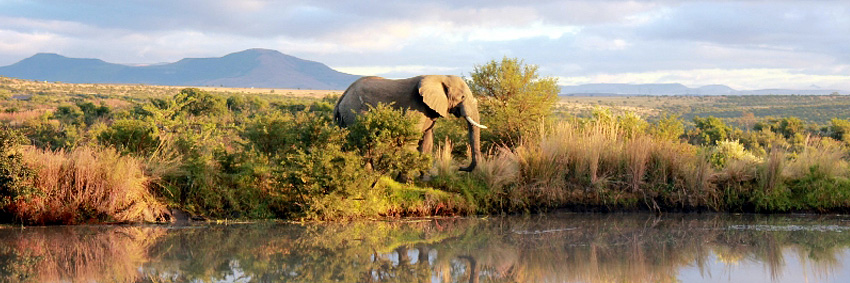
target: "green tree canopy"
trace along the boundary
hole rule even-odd
[[[181,90],[178,94],[174,96],[175,101],[181,106],[181,111],[195,116],[202,115],[206,115],[213,116],[225,113],[227,109],[226,101],[205,91],[195,88],[186,88]]]
[[[698,137],[702,144],[712,145],[720,141],[726,140],[732,132],[732,129],[724,123],[721,119],[711,116],[704,118],[697,117],[693,119],[695,126],[699,131]]]
[[[560,90],[556,78],[550,77],[540,78],[537,65],[527,65],[520,59],[504,57],[500,60],[493,60],[483,65],[475,66],[468,83],[472,91],[478,96],[483,98],[481,102],[482,123],[491,127],[487,130],[482,132],[482,141],[486,142],[513,145],[523,140],[539,138],[539,132],[545,123],[545,119],[551,114]]]

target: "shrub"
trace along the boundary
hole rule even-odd
[[[133,119],[125,119],[116,121],[97,136],[98,141],[103,144],[113,146],[119,150],[128,153],[144,156],[153,152],[159,144],[159,132],[157,128],[149,122]]]
[[[59,106],[53,114],[53,118],[59,121],[64,124],[79,125],[84,124],[84,113],[78,107],[69,105],[63,105]]]
[[[292,153],[298,149],[306,149],[318,144],[330,144],[343,145],[348,131],[334,125],[329,115],[306,112],[300,112],[295,114],[276,112],[260,115],[249,121],[241,135],[247,141],[247,145],[270,157]]]
[[[48,120],[44,115],[42,117],[25,122],[22,130],[26,137],[36,146],[40,148],[44,148],[53,150],[64,149],[71,149],[77,146],[83,139],[77,126],[73,124],[63,124],[56,120]]]
[[[332,218],[375,215],[376,211],[367,211],[374,206],[364,204],[363,200],[372,199],[369,191],[376,178],[363,168],[360,156],[353,152],[342,151],[339,145],[330,144],[325,146],[317,146],[297,151],[293,154],[289,154],[282,160],[280,169],[277,173],[277,183],[271,195],[277,199],[273,202],[278,213],[289,216],[325,219]]]
[[[722,141],[717,141],[717,145],[711,148],[710,161],[714,167],[720,169],[724,168],[731,160],[742,161],[746,163],[755,164],[761,160],[745,149],[743,145],[736,140],[724,140]]]
[[[850,181],[846,178],[828,174],[826,171],[822,170],[818,164],[809,168],[809,172],[800,178],[796,179],[790,181],[788,186],[796,203],[796,208],[801,209],[809,209],[823,212],[838,209],[846,209],[850,204]]]
[[[683,135],[685,131],[683,123],[679,117],[674,115],[665,115],[650,127],[649,133],[658,139],[662,140],[677,141]]]
[[[226,103],[227,107],[230,111],[238,113],[251,112],[255,112],[268,107],[269,103],[255,96],[234,95],[227,98]]]
[[[34,174],[31,168],[25,165],[18,147],[26,140],[21,134],[5,125],[0,125],[0,212],[4,213],[0,216],[0,220],[9,216],[7,213],[8,206],[14,202],[28,199],[38,192],[31,186],[30,181]]]
[[[84,121],[85,125],[92,125],[98,120],[106,118],[110,113],[111,111],[109,107],[104,105],[99,106],[95,106],[92,102],[79,102],[75,104],[77,105],[84,115]]]
[[[850,143],[850,120],[833,118],[830,122],[827,134],[834,139]]]
[[[407,177],[430,168],[430,156],[420,154],[415,147],[421,135],[417,128],[417,122],[415,114],[407,114],[402,110],[397,110],[385,105],[378,106],[358,116],[356,122],[348,127],[349,131],[347,139],[347,147],[357,151],[372,167],[378,174],[393,176],[401,175]]]

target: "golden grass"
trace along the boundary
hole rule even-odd
[[[431,175],[437,176],[444,175],[448,175],[453,173],[457,170],[457,166],[453,165],[452,151],[453,147],[452,143],[450,139],[446,138],[446,139],[441,145],[437,145],[433,155],[434,162],[431,171]]]
[[[0,112],[0,121],[13,126],[17,126],[22,125],[27,121],[32,120],[42,115],[48,111],[51,111],[48,109],[36,109],[32,110],[28,110],[15,112]]]
[[[70,224],[88,221],[117,221],[121,222],[154,221],[160,219],[166,212],[165,206],[155,199],[148,189],[148,179],[145,175],[140,161],[135,158],[121,155],[113,148],[93,148],[85,146],[77,148],[70,152],[44,150],[28,147],[22,150],[23,159],[27,166],[36,170],[36,176],[31,183],[40,193],[28,200],[20,200],[14,205],[16,217],[25,223],[40,224],[48,224],[55,223]]]
[[[802,178],[810,172],[811,168],[815,167],[823,173],[829,176],[841,176],[846,177],[850,172],[846,154],[840,143],[825,139],[818,143],[810,146],[806,146],[802,152],[798,154],[796,158],[790,161],[783,169],[782,175],[787,178],[794,179]]]
[[[629,133],[614,120],[601,119],[582,124],[560,123],[539,142],[522,144],[512,149],[500,148],[486,157],[475,173],[493,192],[501,193],[500,197],[509,199],[496,202],[511,203],[510,207],[516,208],[532,204],[543,207],[555,207],[573,204],[588,205],[620,205],[633,206],[635,201],[642,200],[646,206],[658,208],[657,200],[692,208],[715,206],[717,194],[711,181],[715,173],[706,159],[696,153],[698,147],[681,142],[657,139],[650,135],[642,133]]]
[[[167,86],[136,84],[97,84],[53,82],[39,81],[0,77],[0,84],[14,93],[31,94],[39,93],[58,94],[106,94],[122,96],[145,97],[173,96],[183,88],[194,87],[205,91],[228,94],[265,94],[294,97],[323,98],[328,95],[341,95],[344,90],[320,90],[265,88],[241,88],[219,87],[189,86]],[[123,103],[108,99],[103,102],[110,106]]]

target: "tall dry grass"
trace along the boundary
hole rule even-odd
[[[33,110],[29,110],[13,112],[0,112],[0,121],[13,126],[17,126],[22,125],[27,121],[35,119],[43,115],[51,109],[35,109]]]
[[[847,160],[847,155],[839,142],[824,139],[820,142],[806,147],[793,160],[789,161],[783,169],[782,174],[785,178],[796,179],[801,178],[807,174],[815,167],[823,173],[829,176],[838,176],[847,177],[850,172],[850,165]]]
[[[436,146],[433,157],[434,161],[431,171],[431,175],[440,176],[444,176],[452,174],[457,169],[453,164],[452,151],[453,147],[452,143],[450,139],[446,138],[446,140],[441,144]]]
[[[147,186],[149,178],[145,175],[141,161],[133,157],[120,155],[114,148],[95,148],[84,146],[69,152],[44,150],[28,147],[22,150],[23,159],[27,166],[36,170],[36,176],[31,183],[39,192],[28,199],[19,199],[14,206],[14,213],[21,222],[35,224],[70,224],[91,221],[116,221],[120,222],[155,221],[167,213],[165,206],[153,197]]]
[[[686,208],[710,207],[715,203],[716,193],[710,181],[714,173],[708,161],[697,153],[697,147],[676,141],[658,139],[644,133],[627,130],[611,119],[592,121],[583,124],[563,122],[555,126],[553,130],[537,143],[522,144],[512,149],[499,147],[496,154],[486,158],[477,174],[488,186],[500,188],[509,185],[515,199],[526,199],[525,203],[548,207],[571,205],[636,206],[640,200],[646,207],[657,208],[660,201],[669,206],[673,204]],[[515,182],[503,181],[504,176],[510,176]],[[515,176],[501,172],[516,172]]]

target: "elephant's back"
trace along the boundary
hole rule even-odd
[[[351,124],[355,121],[357,113],[361,113],[379,104],[385,104],[390,105],[396,108],[406,108],[422,112],[426,111],[425,106],[422,102],[418,87],[421,77],[416,77],[405,79],[387,79],[380,77],[371,76],[360,78],[348,87],[337,103],[334,114],[336,121],[342,126],[346,126]]]

